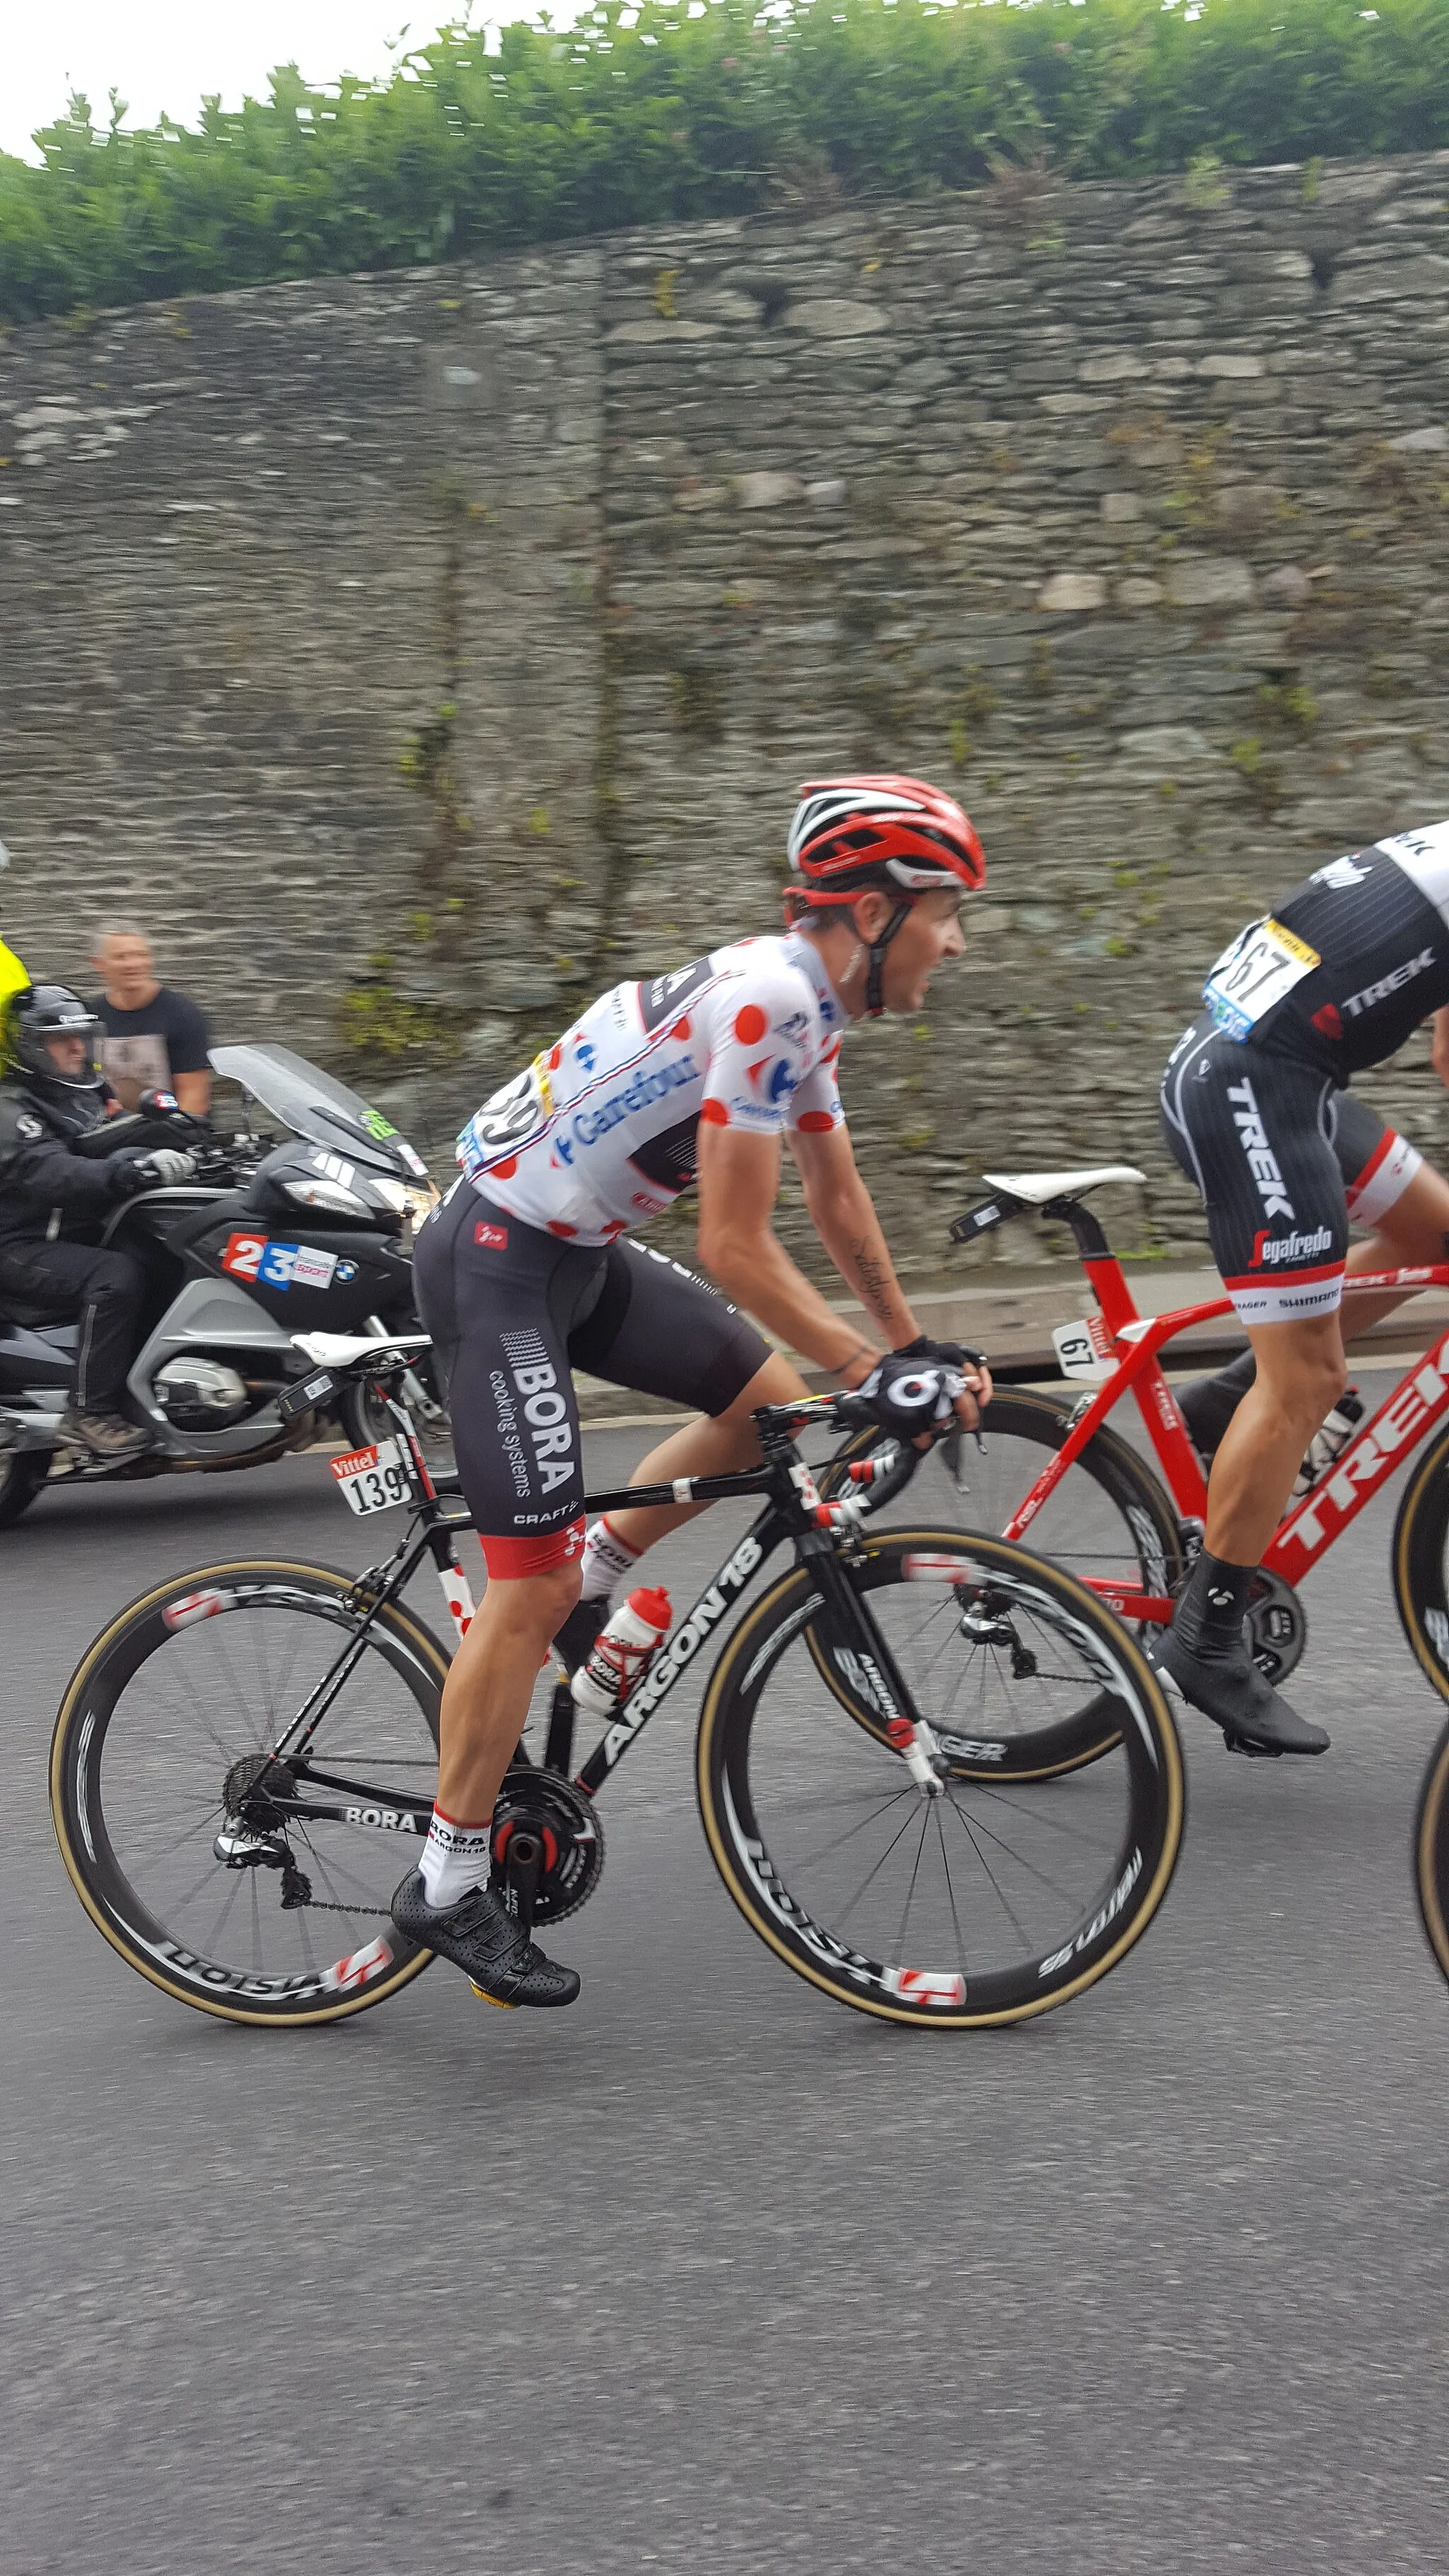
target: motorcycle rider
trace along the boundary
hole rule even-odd
[[[0,1311],[10,1298],[57,1321],[80,1319],[75,1375],[61,1433],[107,1464],[120,1464],[149,1448],[151,1433],[124,1417],[120,1404],[138,1336],[144,1293],[144,1273],[131,1255],[90,1242],[117,1204],[144,1188],[174,1186],[196,1169],[192,1155],[168,1147],[85,1159],[76,1146],[106,1120],[114,1104],[99,1065],[100,1022],[74,993],[64,987],[40,984],[12,994],[5,1020],[5,1070],[0,1080]]]

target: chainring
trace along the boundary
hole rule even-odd
[[[514,1832],[525,1826],[541,1840],[544,1857],[534,1900],[534,1922],[557,1921],[577,1911],[593,1893],[604,1870],[604,1835],[592,1800],[567,1777],[532,1765],[514,1763],[506,1773],[494,1810],[492,1846],[492,1883],[514,1911],[506,1864],[508,1845]]]
[[[1253,1577],[1244,1625],[1252,1660],[1273,1687],[1281,1684],[1300,1662],[1307,1642],[1307,1616],[1295,1591],[1282,1579],[1260,1568]]]

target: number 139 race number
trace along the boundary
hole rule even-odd
[[[360,1517],[407,1503],[411,1498],[411,1479],[402,1463],[397,1439],[390,1439],[330,1461],[331,1472],[351,1510]]]

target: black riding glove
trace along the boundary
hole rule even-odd
[[[881,1429],[910,1440],[944,1426],[953,1419],[955,1399],[969,1391],[963,1370],[984,1365],[984,1355],[959,1344],[935,1342],[924,1336],[885,1357],[857,1391]]]

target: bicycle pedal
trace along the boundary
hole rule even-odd
[[[480,2000],[502,2010],[513,2010],[519,2008],[515,2003],[491,1995],[480,1985],[470,1979],[469,1982],[472,1993]]]
[[[1257,1743],[1235,1733],[1227,1732],[1225,1736],[1226,1749],[1230,1752],[1236,1752],[1249,1758],[1276,1759],[1283,1758],[1284,1748]]]

